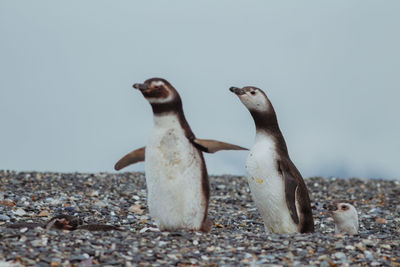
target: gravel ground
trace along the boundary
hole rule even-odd
[[[227,266],[259,265],[272,266],[400,266],[400,181],[321,178],[305,178],[311,195],[316,228],[316,232],[312,234],[265,234],[263,224],[251,199],[248,186],[244,177],[226,175],[209,177],[212,187],[211,195],[210,214],[214,224],[212,231],[207,234],[189,231],[171,232],[159,232],[149,217],[146,202],[145,178],[143,173],[130,173],[110,174],[14,172],[0,170],[0,266],[10,265],[61,266],[121,265],[130,266],[204,265]],[[47,230],[38,227],[13,229],[6,226],[18,222],[45,222],[58,213],[67,213],[81,217],[86,224],[97,223],[115,225],[127,231]],[[355,205],[359,213],[360,225],[360,235],[351,236],[335,234],[333,220],[322,206],[337,199],[355,200]]]

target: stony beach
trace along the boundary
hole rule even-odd
[[[143,173],[99,173],[95,174],[77,173],[49,173],[0,171],[0,266],[138,266],[286,266],[400,266],[400,182],[384,180],[324,178],[316,177],[305,179],[311,196],[316,229],[314,234],[266,234],[262,223],[251,197],[245,177],[225,175],[219,176],[210,176],[211,190],[210,216],[214,223],[212,231],[208,234],[188,231],[170,232],[160,232],[149,217],[146,202],[145,178]],[[333,219],[323,206],[340,199],[352,200],[359,213],[360,233],[354,236],[335,234]],[[43,223],[58,213],[77,215],[87,224],[105,224],[117,226],[124,231],[91,231],[80,229],[74,231],[58,230],[46,230],[40,227],[29,227],[9,228],[20,222]]]

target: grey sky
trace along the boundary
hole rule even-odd
[[[399,121],[400,77],[400,1],[165,1],[0,1],[0,123],[0,169],[51,171],[78,171],[87,172],[112,171],[113,164],[126,153],[145,144],[153,123],[151,107],[131,85],[156,76],[168,79],[181,94],[187,119],[198,137],[217,139],[251,147],[254,140],[254,124],[247,110],[229,90],[230,86],[254,85],[264,89],[274,105],[292,159],[304,176],[379,177],[400,179],[399,149],[400,125]],[[247,152],[223,152],[205,156],[210,174],[243,174]],[[142,163],[126,169],[131,171],[145,169]]]

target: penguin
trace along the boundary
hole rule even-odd
[[[70,215],[64,214],[59,214],[50,219],[50,221],[45,225],[45,229],[47,229],[47,230],[52,228],[62,230],[71,230],[69,231],[75,230],[81,225],[83,224],[83,220],[81,218]]]
[[[142,83],[137,83],[132,86],[139,90],[152,107],[154,126],[146,147],[142,147],[127,154],[115,164],[115,171],[137,162],[145,161],[145,172],[147,191],[147,200],[150,214],[161,231],[173,231],[181,229],[209,232],[212,224],[208,214],[210,190],[206,166],[202,152],[214,153],[220,150],[247,150],[246,148],[223,142],[213,140],[197,139],[190,127],[184,115],[181,98],[177,91],[167,80],[160,78],[151,78]]]
[[[117,226],[104,224],[84,224],[82,219],[79,217],[66,214],[58,214],[50,219],[47,223],[37,223],[21,222],[8,225],[6,227],[13,228],[25,228],[32,229],[38,227],[44,228],[46,230],[54,229],[57,230],[72,231],[76,230],[101,231],[109,231],[114,230],[119,231],[123,231],[125,230]]]
[[[349,203],[339,202],[341,203],[336,203],[336,210],[332,210],[332,216],[335,222],[335,229],[336,233],[345,233],[350,235],[354,235],[358,234],[359,224],[357,211],[354,206]]]
[[[266,233],[305,233],[314,232],[314,223],[308,190],[300,173],[290,158],[284,138],[280,130],[274,109],[266,94],[261,89],[251,86],[241,88],[231,87],[230,91],[236,94],[249,111],[254,120],[256,128],[256,134],[254,146],[250,150],[245,166],[249,185],[253,199],[264,222]]]

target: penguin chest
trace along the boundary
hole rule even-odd
[[[292,220],[286,203],[284,182],[283,178],[277,169],[277,155],[273,141],[266,138],[257,141],[253,148],[250,151],[246,164],[246,168],[250,190],[254,201],[263,219],[267,231],[274,233],[288,233],[297,231],[297,227]]]
[[[200,174],[200,168],[202,160],[198,151],[197,150],[186,137],[183,130],[176,127],[172,128],[166,129],[155,129],[153,134],[146,148],[146,166],[150,175],[161,182],[175,181],[179,181],[180,178],[186,175],[193,176]]]
[[[155,127],[146,148],[145,163],[146,179],[148,194],[148,203],[150,214],[162,229],[194,228],[199,228],[205,213],[206,201],[202,191],[203,159],[200,153],[190,142],[186,137],[183,129],[178,125],[171,123],[170,127]]]

